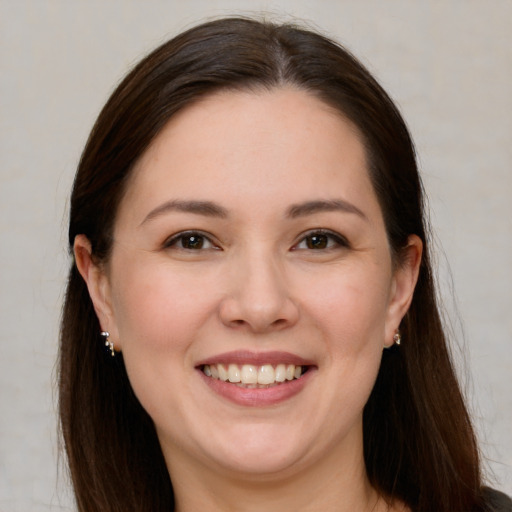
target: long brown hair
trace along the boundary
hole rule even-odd
[[[403,345],[385,351],[377,381],[364,411],[364,451],[367,473],[373,486],[386,497],[403,500],[414,512],[483,510],[478,451],[472,427],[451,362],[436,301],[423,208],[422,186],[416,165],[414,147],[405,124],[390,98],[365,68],[348,51],[327,38],[304,29],[241,18],[227,18],[200,25],[167,42],[141,61],[116,89],[98,117],[80,161],[72,192],[69,231],[70,250],[77,234],[85,234],[91,243],[93,256],[98,263],[108,260],[116,214],[131,169],[166,123],[178,111],[218,89],[270,89],[290,84],[318,97],[353,122],[363,136],[371,180],[380,203],[393,256],[398,263],[409,234],[415,234],[423,240],[424,254],[412,304],[401,325]],[[151,419],[135,397],[126,374],[122,354],[111,359],[99,339],[100,328],[85,283],[72,262],[62,318],[60,357],[60,417],[64,442],[79,511],[86,512],[172,510],[173,504],[172,486]]]

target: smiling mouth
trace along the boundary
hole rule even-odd
[[[299,379],[308,371],[308,366],[304,366],[291,364],[279,364],[275,365],[267,364],[262,365],[214,364],[206,364],[201,367],[202,372],[208,377],[236,385],[248,389],[255,389],[268,388],[284,384],[284,383]]]

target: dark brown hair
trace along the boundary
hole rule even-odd
[[[363,136],[370,176],[381,206],[392,252],[397,262],[410,234],[417,234],[424,242],[424,254],[412,304],[401,325],[403,345],[385,351],[377,381],[364,411],[364,453],[367,472],[372,485],[386,497],[401,499],[415,512],[483,510],[478,451],[471,423],[453,370],[437,306],[424,219],[422,192],[413,145],[405,124],[390,98],[365,68],[345,49],[325,37],[304,29],[239,18],[227,18],[199,25],[164,44],[139,63],[116,89],[101,112],[85,148],[76,175],[71,200],[69,242],[71,250],[76,235],[85,234],[91,243],[93,256],[98,263],[108,260],[116,214],[131,169],[170,118],[179,110],[216,91],[229,89],[258,90],[292,85],[316,96],[353,122]],[[126,375],[122,354],[112,359],[99,339],[100,327],[84,282],[73,263],[70,272],[62,319],[60,355],[60,420],[79,511],[86,512],[128,511],[149,512],[173,509],[173,491],[152,421],[136,399]]]

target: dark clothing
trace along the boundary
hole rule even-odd
[[[489,488],[485,488],[484,491],[485,500],[488,505],[488,512],[512,512],[512,500],[510,497],[503,493]]]

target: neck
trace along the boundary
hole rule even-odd
[[[172,458],[175,464],[168,464],[173,484],[176,502],[176,512],[194,512],[198,510],[206,510],[213,512],[254,512],[264,510],[268,512],[280,512],[284,510],[292,510],[296,512],[351,512],[355,510],[363,512],[380,512],[388,509],[368,481],[366,474],[362,452],[362,445],[356,449],[351,449],[342,457],[338,450],[333,450],[330,454],[314,464],[297,471],[261,476],[247,475],[235,472],[226,472],[208,468],[195,462],[185,461],[174,451]]]

